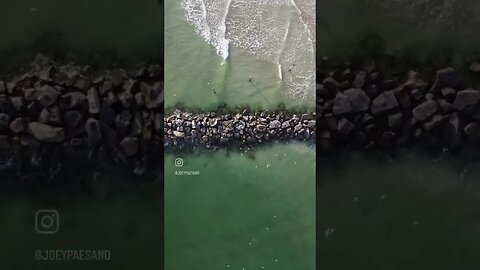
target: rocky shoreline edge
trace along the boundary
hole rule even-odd
[[[61,65],[44,55],[38,54],[29,66],[14,76],[0,76],[0,172],[13,171],[19,178],[27,178],[35,173],[45,178],[52,178],[64,171],[72,168],[72,164],[90,164],[94,167],[126,168],[135,175],[143,175],[150,163],[163,162],[163,69],[161,64],[142,64],[132,69],[114,68],[106,70],[94,71],[87,65],[81,65],[73,63]],[[91,170],[78,165],[78,171]]]
[[[479,150],[480,142],[480,73],[480,62],[468,63],[468,74],[451,67],[438,68],[421,66],[410,68],[400,63],[367,59],[356,64],[348,63],[337,63],[325,56],[319,64],[317,71],[316,101],[317,111],[317,149],[334,154],[344,150],[380,150],[388,152],[397,150],[414,149],[430,152],[453,152],[469,149]]]
[[[291,112],[286,110],[282,111],[259,111],[255,112],[244,108],[232,113],[217,112],[194,113],[178,110],[166,116],[164,120],[164,144],[166,150],[175,150],[187,148],[192,148],[215,149],[221,147],[226,147],[234,145],[236,147],[252,147],[258,144],[276,141],[288,142],[289,141],[308,141],[315,142],[316,134],[316,112],[311,113]]]

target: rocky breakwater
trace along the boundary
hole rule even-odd
[[[40,53],[27,68],[17,74],[0,79],[0,171],[16,170],[18,175],[24,176],[34,171],[47,174],[51,177],[74,163],[90,160],[94,164],[120,164],[122,168],[130,168],[135,174],[143,174],[150,160],[155,159],[157,153],[162,159],[163,137],[163,71],[161,65],[143,65],[131,70],[117,68],[93,72],[89,66],[72,64],[60,65]]]
[[[185,147],[193,147],[210,148],[225,147],[231,145],[238,147],[244,146],[249,147],[258,144],[273,141],[315,141],[316,133],[315,129],[316,125],[315,117],[315,113],[267,112],[250,112],[247,108],[234,113],[222,113],[218,112],[202,113],[195,114],[178,110],[165,117],[164,123],[165,145],[166,149],[181,149]]]
[[[409,69],[402,65],[387,65],[383,63],[378,64],[373,61],[365,61],[366,65],[334,64],[326,57],[320,64],[320,68],[317,72],[317,97],[318,141],[320,149],[336,152],[342,149],[373,149],[392,150],[402,148],[418,148],[429,151],[451,151],[469,148],[474,149],[478,148],[480,140],[480,86],[467,84],[464,78],[480,77],[479,70],[475,64],[465,65],[470,67],[462,71],[449,67],[436,69],[432,67]]]

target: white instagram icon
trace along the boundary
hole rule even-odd
[[[35,228],[37,233],[42,234],[54,234],[58,232],[60,223],[60,219],[58,211],[51,209],[48,209],[44,210],[38,210],[35,215]]]
[[[183,159],[181,158],[176,158],[174,164],[175,162],[175,166],[178,167],[182,167],[183,165]]]

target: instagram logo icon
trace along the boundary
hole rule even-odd
[[[55,234],[59,229],[59,215],[58,211],[51,209],[47,209],[49,210],[38,210],[35,215],[35,228],[38,234]]]
[[[175,166],[178,167],[182,167],[183,165],[183,159],[181,158],[176,158],[174,162]]]

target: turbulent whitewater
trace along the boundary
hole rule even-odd
[[[183,0],[182,6],[185,11],[186,20],[195,27],[198,34],[214,47],[218,55],[225,59],[229,57],[229,46],[234,46],[249,54],[253,55],[259,59],[277,64],[279,68],[278,75],[287,91],[298,98],[311,98],[315,94],[315,1],[310,0]]]

